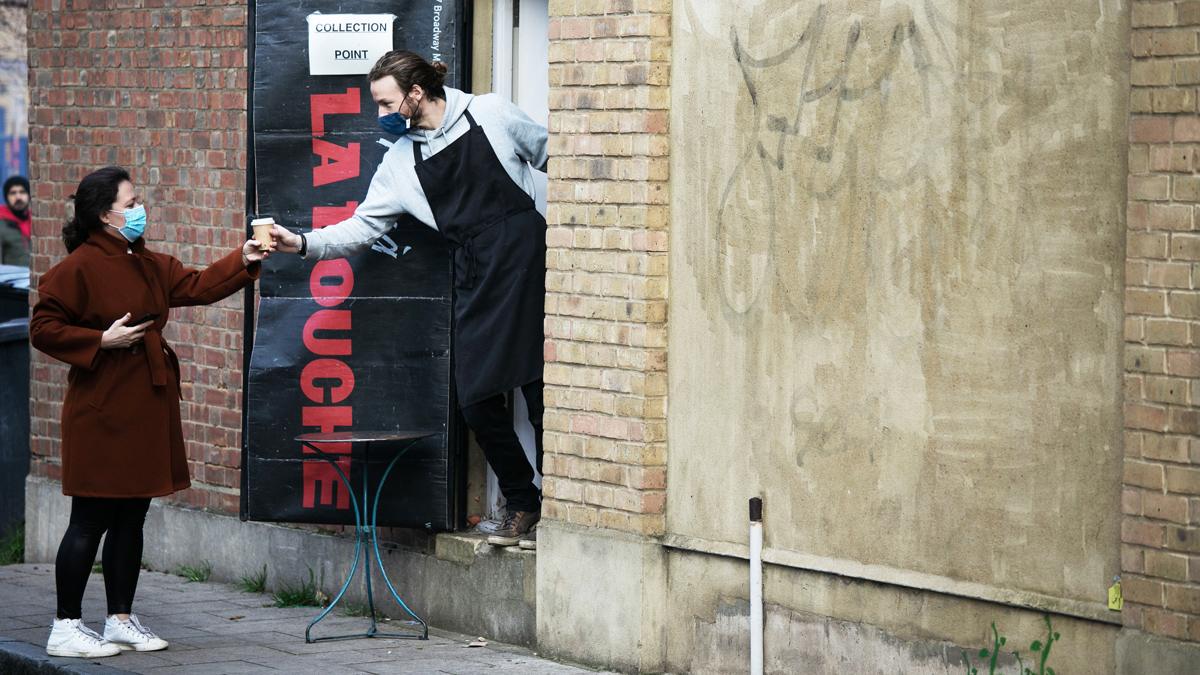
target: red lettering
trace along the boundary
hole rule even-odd
[[[354,373],[343,361],[332,359],[317,359],[306,364],[301,374],[301,390],[313,403],[326,404],[324,392],[328,391],[330,399],[327,403],[339,403],[345,400],[354,389]],[[316,380],[333,381],[339,382],[336,386],[321,387],[316,384]]]
[[[360,114],[362,92],[357,88],[347,88],[343,94],[315,94],[310,96],[312,147],[320,162],[313,168],[313,186],[317,187],[359,177],[360,145],[353,142],[344,147],[318,138],[326,133],[326,116],[338,114]],[[311,459],[303,462],[303,508],[314,508],[319,500],[321,505],[335,504],[339,511],[350,507],[350,495],[337,472],[339,468],[348,478],[350,470],[349,444],[314,444],[323,453],[337,456],[336,465]],[[337,359],[318,358],[305,365],[300,377],[301,390],[310,401],[319,404],[343,402],[354,389],[354,374],[347,364]],[[318,337],[318,331],[351,331],[351,315],[349,310],[322,309],[311,315],[304,325],[303,342],[309,351],[320,356],[350,356],[353,342],[347,338]],[[314,300],[323,307],[334,307],[349,297],[354,285],[353,270],[347,260],[318,261],[310,276],[310,287]],[[323,434],[353,427],[353,414],[351,406],[307,407],[302,408],[302,422],[305,427],[318,427]],[[313,207],[313,230],[319,229],[349,219],[358,206],[358,202],[347,202],[342,206]],[[312,455],[315,451],[305,446],[304,453]]]
[[[354,178],[359,175],[359,143],[351,143],[345,147],[317,138],[312,138],[313,152],[320,157],[321,162],[313,168],[313,186],[316,187]]]
[[[338,223],[351,217],[358,206],[358,202],[354,201],[350,201],[341,206],[314,206],[312,212],[313,228],[314,230]]]
[[[334,433],[341,427],[348,428],[352,426],[353,413],[350,406],[317,407],[307,406],[302,409],[302,424],[306,427],[317,427],[321,433]]]
[[[313,313],[305,323],[303,337],[304,344],[312,353],[323,356],[348,356],[352,354],[352,341],[348,339],[323,338],[317,336],[317,331],[351,331],[351,312],[347,310],[322,309]]]
[[[316,494],[319,487],[321,495],[320,503],[327,506],[332,504],[336,492],[337,500],[336,509],[344,510],[349,508],[349,493],[332,464],[323,460],[310,460],[303,462],[303,507],[309,509],[314,508],[316,504]],[[347,455],[336,459],[337,464],[349,478],[350,459]]]
[[[333,494],[337,493],[337,509],[343,510],[349,507],[348,494],[335,471],[329,463],[323,460],[319,462],[309,460],[304,462],[303,475],[303,508],[314,508],[317,487],[322,486],[322,503],[327,506],[331,503]],[[319,407],[306,406],[302,412],[302,422],[305,427],[317,427],[321,433],[332,433],[337,431],[339,427],[347,428],[352,426],[352,408],[347,406]],[[351,448],[350,444],[340,443],[313,444],[324,453],[334,455],[348,455]],[[339,457],[336,461],[348,479],[350,468],[350,457]],[[316,454],[307,444],[304,448],[304,454]]]
[[[315,302],[324,307],[332,307],[339,304],[349,297],[354,285],[353,269],[345,258],[319,261],[314,267],[310,275],[310,292]]]
[[[315,301],[323,307],[332,307],[338,305],[348,297],[353,289],[354,281],[353,269],[345,259],[335,259],[318,261],[310,274],[310,291]],[[317,206],[312,209],[313,230],[318,229],[341,222],[351,217],[358,206],[358,202],[350,201],[341,206]]]
[[[325,116],[336,114],[356,114],[360,113],[361,93],[358,88],[347,88],[344,94],[314,94],[310,96],[311,122],[312,136],[323,136],[325,132]]]

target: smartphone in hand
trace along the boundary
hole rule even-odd
[[[126,324],[127,327],[134,328],[155,320],[158,318],[158,314],[154,313],[146,313],[135,321]],[[130,347],[132,353],[136,354],[140,352],[140,344],[135,344]]]

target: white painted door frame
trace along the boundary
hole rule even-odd
[[[492,91],[516,103],[535,121],[545,126],[548,122],[548,0],[493,0],[493,74]],[[512,392],[514,426],[532,467],[535,454],[534,433],[529,421],[525,401],[519,389]],[[492,517],[501,515],[504,503],[495,473],[488,467],[485,516]],[[542,214],[546,214],[547,175],[534,170],[536,206]],[[534,483],[541,487],[541,474],[536,474]]]

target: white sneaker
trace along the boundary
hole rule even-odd
[[[136,615],[130,614],[128,619],[124,621],[120,620],[114,615],[108,616],[105,623],[104,638],[121,649],[129,649],[140,652],[161,650],[168,648],[168,642],[157,636],[141,624]]]
[[[118,646],[106,640],[83,624],[80,619],[55,619],[46,647],[47,654],[51,656],[89,658],[97,658],[117,655],[121,651]]]

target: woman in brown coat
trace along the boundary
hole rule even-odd
[[[141,237],[147,220],[128,173],[119,167],[105,167],[83,178],[74,197],[75,216],[62,230],[69,256],[42,276],[30,326],[32,346],[71,365],[61,421],[63,493],[73,498],[70,522],[56,557],[57,614],[46,649],[50,655],[94,658],[119,653],[120,649],[148,651],[166,648],[167,643],[143,627],[131,610],[141,561],[143,524],[151,498],[186,489],[190,485],[180,418],[179,361],[161,334],[171,307],[216,303],[253,282],[268,252],[251,240],[202,271],[185,268],[176,258],[149,250]],[[81,601],[100,540],[107,531],[102,557],[108,612],[103,638],[81,623]]]

